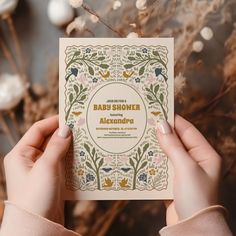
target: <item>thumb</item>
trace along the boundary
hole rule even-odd
[[[71,136],[71,132],[68,126],[65,126],[61,128],[57,130],[56,130],[50,139],[48,143],[42,156],[42,158],[43,158],[48,161],[53,165],[57,165],[62,158],[65,157],[65,156],[69,149],[71,142],[72,138]]]
[[[173,165],[175,170],[180,170],[186,169],[186,166],[192,165],[196,164],[195,163],[191,158],[180,140],[174,131],[168,123],[168,122],[164,120],[157,123],[157,138],[161,147],[168,157],[169,158]]]

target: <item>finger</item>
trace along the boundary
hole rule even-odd
[[[42,156],[42,160],[43,158],[53,165],[57,165],[60,161],[67,153],[69,149],[71,142],[72,139],[71,134],[69,127],[65,126],[61,129],[56,131],[55,132],[52,136],[47,145],[43,155]]]
[[[167,121],[162,121],[158,123],[157,128],[157,137],[161,147],[171,161],[175,169],[180,171],[187,168],[187,166],[191,164],[192,164],[193,166],[194,162],[190,157],[183,145],[174,131],[170,126]]]
[[[219,168],[220,168],[220,158],[216,151],[215,151],[202,134],[189,122],[177,114],[175,117],[175,130],[182,142],[192,158],[206,171],[214,171]]]
[[[197,155],[191,156],[198,162],[199,162],[203,160],[206,160],[206,156],[219,156],[201,133],[188,121],[176,114],[175,119],[175,130],[187,150],[193,154],[195,154],[194,150],[197,150],[197,154],[200,152],[205,155]]]
[[[55,131],[58,127],[58,116],[54,116],[37,122],[28,130],[18,143],[17,142],[16,148],[20,148],[26,146],[30,146],[39,149],[41,148],[41,146],[47,137]]]

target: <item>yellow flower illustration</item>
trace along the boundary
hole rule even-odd
[[[128,183],[128,179],[127,178],[123,178],[119,183],[120,187],[124,188],[129,187]]]
[[[84,174],[84,170],[80,169],[78,171],[78,175],[81,176]]]
[[[104,182],[103,187],[112,187],[113,185],[113,181],[109,178],[105,178],[105,184]]]
[[[156,170],[152,168],[152,169],[149,170],[149,174],[151,175],[155,175],[156,174]]]

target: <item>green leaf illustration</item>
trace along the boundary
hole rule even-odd
[[[76,93],[78,93],[79,89],[77,85],[74,85],[73,87]]]
[[[93,57],[97,56],[97,53],[93,53],[91,57]]]
[[[90,162],[86,161],[85,163],[87,166],[88,167],[93,170],[93,168]]]
[[[79,56],[81,52],[79,49],[78,52],[77,50],[74,54],[74,57]]]
[[[158,83],[154,88],[154,93],[156,94],[158,91],[160,86],[159,85]]]
[[[98,168],[99,168],[103,165],[104,161],[104,158],[103,158],[99,161]]]
[[[88,68],[89,74],[94,75],[94,69],[90,66],[88,66]]]
[[[150,92],[152,91],[148,88],[146,88],[144,89],[148,92]]]
[[[144,154],[147,150],[149,146],[149,143],[146,143],[143,147],[143,152]]]
[[[126,64],[124,65],[125,69],[129,69],[133,67],[135,65],[131,64]]]
[[[90,153],[90,148],[88,144],[84,143],[84,146],[87,152]]]
[[[93,148],[92,151],[92,156],[94,156],[96,151],[95,152],[95,148]]]
[[[140,66],[139,73],[140,76],[143,75],[145,70],[145,66],[142,66],[141,68]]]
[[[136,54],[138,57],[142,57],[140,53],[136,53]]]
[[[148,95],[147,96],[148,100],[153,101],[153,100],[152,96]]]
[[[135,166],[134,161],[130,158],[129,157],[129,162],[132,167],[134,167]]]
[[[138,146],[138,155],[141,156],[141,150]]]
[[[97,60],[101,61],[105,59],[105,57],[103,56],[99,57],[98,56]]]
[[[128,59],[131,60],[136,60],[136,58],[131,56],[129,56]]]
[[[69,101],[72,102],[73,100],[73,94],[71,92],[69,96]]]
[[[107,64],[100,64],[100,67],[104,69],[110,68],[109,67],[109,65]]]
[[[80,99],[80,101],[81,101],[85,100],[86,96],[87,95],[83,95]]]
[[[145,162],[143,162],[139,169],[143,169],[148,163],[146,160]]]
[[[159,98],[160,98],[161,103],[163,103],[164,99],[164,95],[161,93]]]
[[[154,56],[159,56],[159,55],[158,51],[154,51],[152,52]]]

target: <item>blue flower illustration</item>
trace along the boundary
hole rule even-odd
[[[153,151],[149,151],[148,154],[149,156],[153,156]]]
[[[140,175],[139,174],[138,180],[139,178],[139,181],[147,182],[147,175],[148,174],[144,173]]]
[[[142,51],[143,53],[147,53],[147,48],[143,48]]]
[[[85,152],[84,151],[80,151],[79,155],[82,156],[86,155],[85,154]]]
[[[72,124],[69,124],[69,128],[72,129],[74,128],[74,124],[70,123]]]
[[[97,83],[98,81],[98,79],[94,77],[92,81],[94,82],[92,83]]]
[[[86,53],[90,53],[91,51],[91,49],[90,48],[86,48]]]
[[[138,83],[140,83],[140,78],[135,78],[135,82]]]
[[[95,179],[94,175],[93,175],[89,173],[87,174],[86,175],[86,182],[91,182],[95,180]]]

